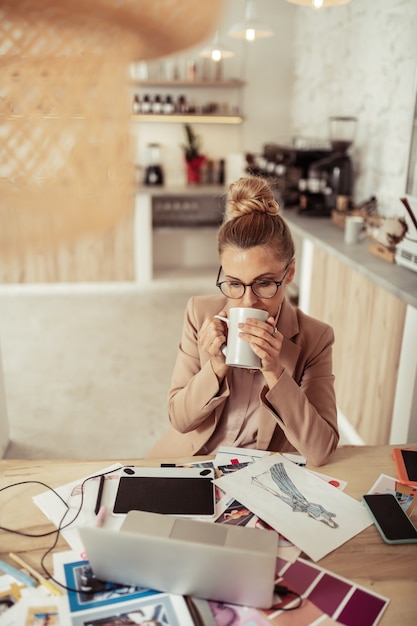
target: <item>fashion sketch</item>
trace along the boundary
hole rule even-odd
[[[257,476],[252,479],[254,483],[263,489],[276,496],[291,507],[292,511],[305,513],[310,517],[325,524],[331,528],[338,528],[338,525],[334,519],[336,514],[325,509],[322,505],[308,501],[298,489],[288,475],[286,471],[283,463],[278,463],[271,466],[270,470],[261,475]],[[262,480],[262,476],[269,475],[278,488],[278,490],[270,487]]]

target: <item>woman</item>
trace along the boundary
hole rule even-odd
[[[333,330],[327,325],[306,315],[291,305],[285,296],[286,286],[293,280],[295,268],[294,245],[289,229],[279,213],[279,207],[266,180],[252,176],[239,179],[229,187],[224,221],[218,233],[218,249],[221,265],[217,281],[220,295],[191,297],[186,310],[182,337],[168,396],[170,427],[149,453],[148,457],[173,457],[202,454],[214,454],[220,445],[253,448],[283,452],[296,451],[307,458],[312,465],[320,465],[329,460],[338,443],[337,415],[332,367]],[[222,348],[227,341],[227,325],[215,315],[227,317],[229,308],[238,306],[264,309],[269,313],[266,322],[248,318],[240,327],[241,334],[262,362],[259,371],[227,366]]]

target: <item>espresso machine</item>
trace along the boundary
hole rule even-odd
[[[353,183],[353,173],[352,162],[348,152],[353,140],[356,126],[357,118],[353,117],[331,117],[329,121],[330,131],[331,151],[330,155],[311,163],[309,169],[307,179],[303,181],[305,189],[301,190],[300,199],[300,212],[318,216],[330,216],[333,210],[345,211],[350,207],[352,199]]]

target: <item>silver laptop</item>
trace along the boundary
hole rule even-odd
[[[278,535],[273,531],[199,521],[140,511],[129,511],[120,531],[88,527],[80,528],[80,535],[95,575],[99,579],[118,583],[145,587],[162,591],[260,608],[268,608],[272,606],[278,539]]]

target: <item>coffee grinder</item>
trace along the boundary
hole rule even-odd
[[[162,186],[164,183],[164,176],[163,169],[161,163],[160,144],[155,143],[151,143],[147,145],[148,151],[148,164],[145,171],[145,175],[144,184],[148,186]]]
[[[307,188],[300,201],[300,211],[313,215],[324,216],[330,216],[333,209],[344,211],[349,208],[352,199],[353,183],[353,174],[352,163],[348,151],[353,141],[357,118],[353,117],[342,117],[338,116],[329,118],[331,147],[332,151],[329,156],[314,162],[309,166],[308,178],[306,182]]]

